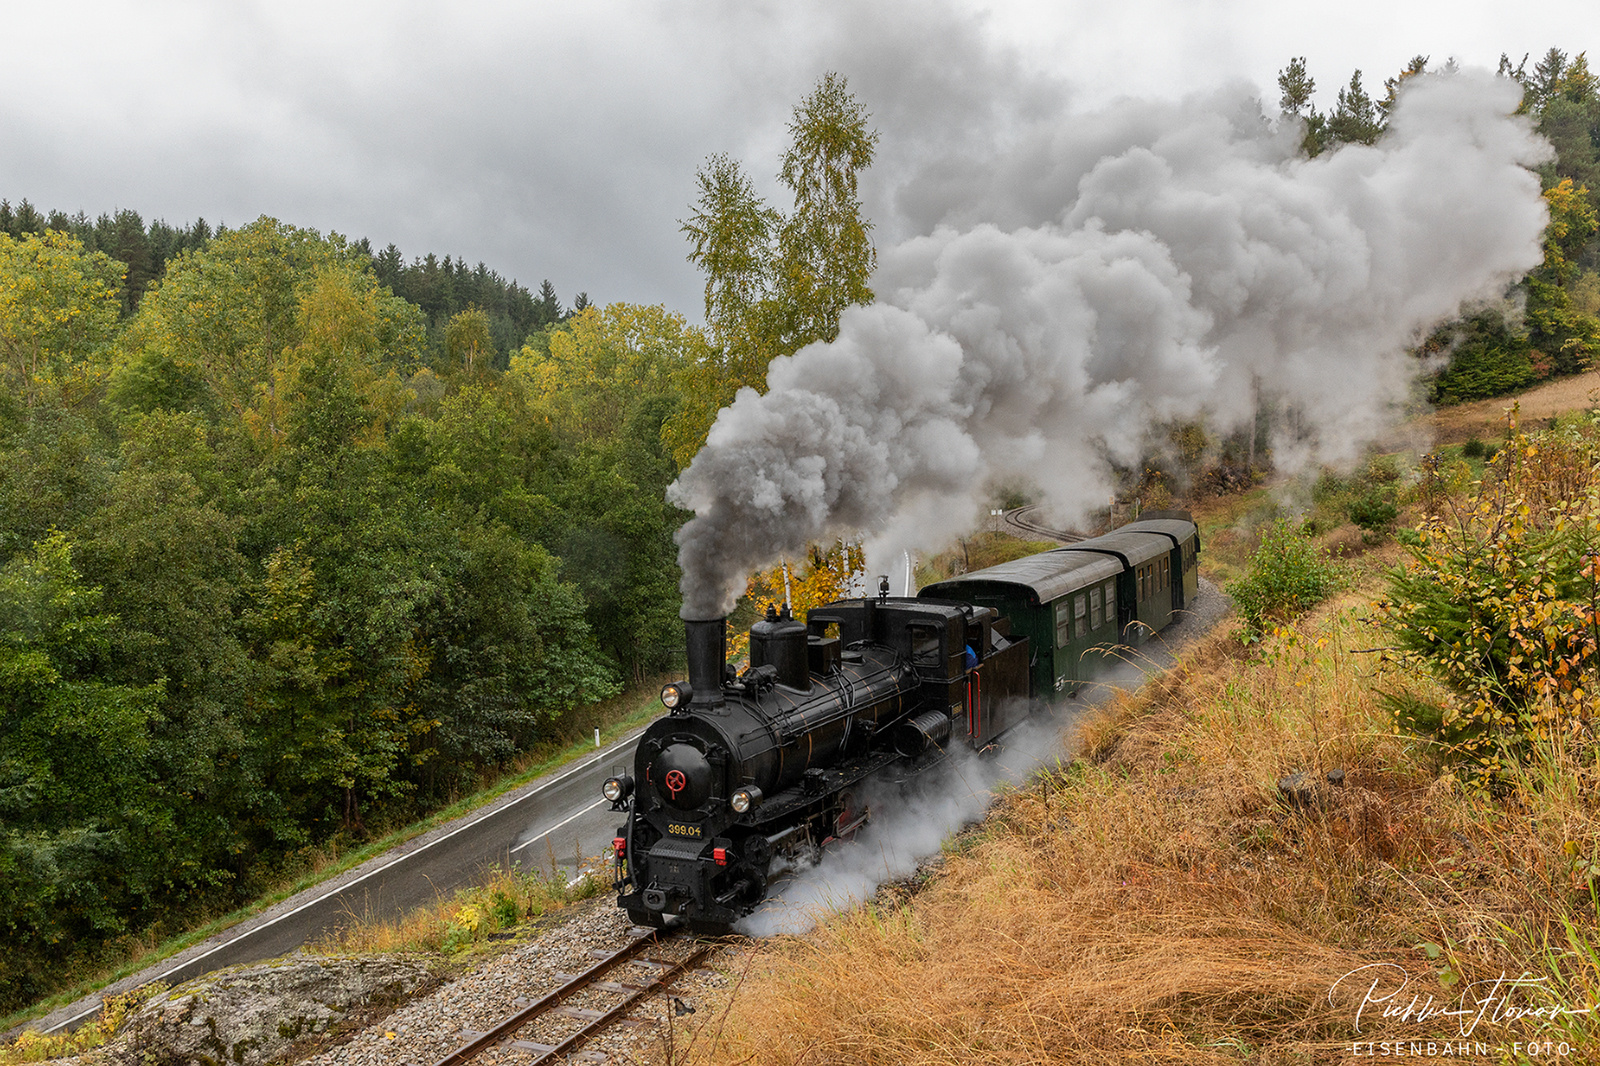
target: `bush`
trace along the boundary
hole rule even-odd
[[[1438,720],[1411,715],[1477,777],[1497,777],[1540,736],[1586,732],[1600,700],[1594,681],[1600,660],[1600,446],[1593,429],[1572,428],[1527,437],[1518,433],[1488,470],[1474,498],[1461,505],[1447,505],[1428,515],[1406,542],[1410,561],[1390,574],[1385,611],[1400,651],[1395,659],[1403,668],[1427,670],[1451,692]]]
[[[1352,500],[1347,508],[1347,515],[1353,523],[1365,530],[1376,532],[1388,530],[1398,516],[1398,508],[1391,498],[1392,493],[1374,487]]]
[[[1280,517],[1264,530],[1260,545],[1251,558],[1245,576],[1227,585],[1226,590],[1243,616],[1242,639],[1247,642],[1259,640],[1270,624],[1287,621],[1327,598],[1342,586],[1344,579],[1342,569],[1302,530]]]

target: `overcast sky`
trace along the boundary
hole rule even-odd
[[[430,251],[459,255],[534,287],[548,277],[561,296],[664,304],[699,319],[701,285],[677,228],[694,194],[694,171],[710,153],[731,153],[770,191],[791,108],[826,70],[840,71],[872,114],[883,141],[866,190],[881,244],[909,234],[922,222],[903,190],[909,178],[1007,128],[1045,121],[1070,131],[1075,116],[1119,95],[1174,97],[1243,79],[1276,105],[1276,74],[1290,56],[1306,55],[1324,109],[1357,66],[1372,94],[1415,53],[1493,67],[1500,54],[1593,51],[1600,28],[1592,0],[1549,0],[1533,5],[1375,0],[1307,4],[1284,0],[1066,0],[1024,3],[844,2],[441,2],[59,0],[6,6],[7,49],[0,65],[0,197],[93,216],[125,207],[178,224],[199,217],[236,226],[265,213],[292,223],[398,245],[408,259]]]

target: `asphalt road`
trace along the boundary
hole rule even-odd
[[[357,920],[395,917],[481,879],[490,869],[513,864],[570,880],[609,847],[619,822],[600,792],[602,781],[617,770],[631,769],[634,747],[640,730],[604,750],[498,798],[485,807],[416,838],[350,871],[301,893],[181,953],[26,1026],[47,1033],[73,1027],[97,1013],[103,998],[156,980],[173,984],[225,967],[272,958],[313,942]]]

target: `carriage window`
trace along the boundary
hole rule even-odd
[[[1057,648],[1066,647],[1071,638],[1071,604],[1069,598],[1063,598],[1055,604],[1056,644]]]
[[[1104,587],[1105,621],[1110,624],[1116,620],[1116,614],[1115,583],[1109,580]]]
[[[1099,629],[1103,623],[1104,617],[1102,605],[1102,589],[1097,587],[1089,591],[1090,613],[1090,629]]]
[[[1084,636],[1088,632],[1086,596],[1081,593],[1074,597],[1074,627],[1076,636]]]

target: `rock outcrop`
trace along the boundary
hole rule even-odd
[[[263,963],[220,971],[155,994],[137,1009],[113,1042],[80,1058],[84,1066],[261,1066],[287,1056],[297,1043],[326,1032],[358,1008],[398,1003],[419,990],[433,975],[428,965],[415,958],[395,955],[344,957],[293,955]]]

